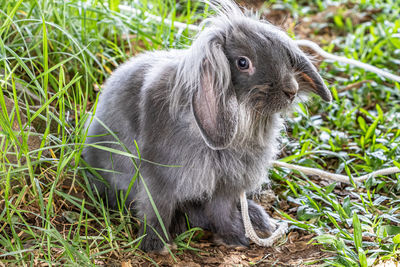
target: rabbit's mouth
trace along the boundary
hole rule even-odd
[[[297,89],[294,89],[290,87],[286,87],[288,88],[283,89],[283,92],[288,99],[290,103],[292,103],[297,95]]]
[[[280,89],[278,90],[273,88],[268,85],[262,86],[254,86],[250,91],[247,101],[251,108],[261,114],[265,116],[275,113],[279,112],[284,111],[291,107],[294,103],[297,96],[297,90],[291,89],[289,88],[285,90]]]

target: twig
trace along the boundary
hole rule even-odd
[[[349,177],[344,175],[329,173],[329,172],[314,168],[300,166],[279,161],[273,161],[273,167],[279,167],[288,168],[288,169],[300,171],[308,175],[315,175],[326,180],[335,181],[351,184],[351,181]],[[396,167],[389,167],[391,168],[386,168],[376,171],[370,173],[359,177],[351,178],[355,182],[362,182],[366,180],[371,177],[374,177],[380,175],[388,175],[398,173],[400,172],[400,169]]]
[[[352,90],[352,89],[357,88],[357,89],[361,87],[363,84],[367,83],[371,83],[374,81],[370,80],[364,80],[362,81],[361,81],[348,85],[345,87],[337,90],[338,94],[339,93]]]
[[[374,66],[352,59],[340,56],[337,56],[333,54],[331,54],[327,52],[321,48],[315,43],[309,40],[296,40],[296,43],[300,46],[302,46],[310,48],[316,52],[324,58],[343,63],[356,66],[358,67],[385,77],[392,80],[399,82],[400,82],[400,76],[395,75],[386,71],[380,69]]]

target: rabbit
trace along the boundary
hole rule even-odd
[[[94,116],[88,124],[86,144],[82,154],[84,159],[105,181],[92,176],[93,189],[108,200],[109,206],[117,206],[119,191],[127,193],[129,206],[138,218],[143,220],[139,232],[145,235],[140,244],[142,250],[148,252],[159,252],[165,250],[165,244],[170,243],[173,237],[186,230],[188,225],[209,230],[215,235],[215,240],[228,246],[249,246],[249,241],[246,237],[240,214],[239,197],[241,192],[257,192],[263,183],[268,182],[267,171],[278,152],[280,133],[284,125],[283,115],[291,109],[294,104],[310,93],[315,93],[326,101],[331,101],[331,93],[307,56],[285,32],[265,21],[261,21],[254,14],[243,12],[233,1],[210,1],[217,14],[202,23],[203,30],[198,33],[191,46],[186,49],[146,52],[136,56],[116,69],[107,81],[100,95]],[[270,233],[275,229],[263,207],[248,199],[250,220],[257,230]],[[129,151],[138,157],[135,159],[114,150]],[[111,149],[99,149],[100,144]]]

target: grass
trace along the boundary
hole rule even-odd
[[[85,135],[83,128],[87,112],[95,108],[97,92],[112,70],[132,56],[146,50],[183,47],[190,44],[191,32],[147,18],[145,11],[175,21],[194,23],[203,18],[203,4],[187,1],[133,1],[128,3],[143,12],[135,15],[118,10],[119,1],[110,1],[108,6],[99,1],[83,2],[75,1],[2,1],[0,3],[0,221],[0,265],[94,265],[135,256],[149,258],[137,250],[141,237],[136,234],[138,222],[124,211],[110,212],[105,204],[92,193],[80,162],[80,155]],[[300,105],[288,120],[287,132],[283,138],[283,160],[311,167],[323,168],[337,173],[360,175],[391,165],[400,166],[400,93],[400,85],[359,69],[337,63],[323,62],[320,68],[333,93],[334,100],[330,106],[315,99],[306,105]],[[272,186],[281,201],[274,204],[278,210],[282,201],[295,208],[296,214],[281,212],[292,224],[291,229],[303,229],[316,234],[315,241],[333,254],[325,261],[328,266],[371,266],[381,260],[399,260],[400,228],[399,175],[372,178],[361,184],[347,185],[322,182],[282,168],[271,171]],[[318,14],[333,4],[339,5],[338,12],[327,13],[325,22],[311,24],[312,34],[308,37],[318,39],[326,50],[367,62],[399,74],[400,42],[400,3],[396,1],[350,1],[342,3],[321,0],[299,1],[270,1],[268,6],[273,9],[285,9],[296,21],[303,17]],[[179,237],[180,251],[193,249],[190,245],[194,230]],[[321,36],[327,31],[336,38],[331,42],[325,42]],[[348,85],[369,80],[356,88],[340,92]],[[348,16],[349,13],[369,16],[365,21],[357,22],[357,17]]]

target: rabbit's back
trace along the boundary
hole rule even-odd
[[[110,153],[109,148],[124,151],[120,143],[127,147],[132,154],[136,155],[136,149],[135,140],[141,139],[141,119],[143,116],[143,99],[146,94],[146,80],[153,79],[151,76],[157,71],[157,68],[172,57],[173,52],[153,52],[145,53],[133,58],[115,70],[105,84],[99,99],[94,117],[88,125],[88,136],[86,140],[86,144],[94,144],[106,147],[106,149],[100,149],[90,146],[86,146],[83,151],[83,158],[90,166],[96,169],[99,173],[110,185],[113,190],[109,190],[109,202],[114,203],[115,195],[114,189],[121,190],[126,190],[132,177],[135,172],[131,158],[115,153]],[[103,194],[105,187],[103,183],[93,180],[99,193]],[[117,139],[113,136],[117,135]]]

